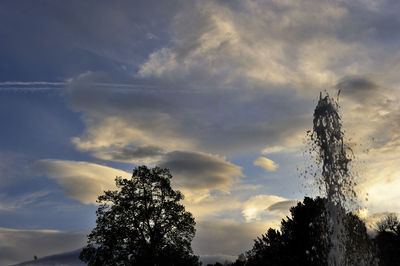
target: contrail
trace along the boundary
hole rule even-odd
[[[57,90],[61,89],[68,83],[64,82],[58,82],[36,81],[32,81],[28,82],[20,81],[7,81],[5,82],[0,82],[0,91],[26,92],[36,92],[40,91]]]
[[[103,83],[94,82],[92,83],[85,83],[85,85],[111,89],[115,92],[126,93],[142,92],[147,93],[160,93],[164,94],[173,93],[195,94],[214,93],[220,91],[240,91],[240,88],[231,88],[227,87],[221,88],[213,88],[213,89],[194,86],[189,85],[183,88],[172,88],[169,86],[160,86],[159,84],[133,83],[109,83],[101,82]],[[6,81],[4,82],[0,82],[0,91],[23,92],[38,92],[56,90],[61,90],[69,85],[73,85],[73,82],[69,81],[58,82],[38,81]]]
[[[56,82],[38,81],[29,82],[15,81],[8,81],[6,82],[0,82],[0,85],[1,87],[6,86],[34,86],[38,85],[55,86],[63,86],[67,84],[67,82]]]

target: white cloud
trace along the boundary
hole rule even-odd
[[[268,154],[281,152],[285,150],[285,147],[284,146],[276,145],[275,146],[271,146],[267,147],[262,150],[262,154]]]
[[[149,60],[141,66],[139,72],[138,71],[139,76],[147,78],[148,77],[154,76],[159,77],[167,70],[171,68],[175,68],[177,65],[175,54],[169,49],[167,48],[163,48],[151,54],[150,53]]]
[[[56,180],[64,187],[66,195],[87,204],[96,202],[98,196],[103,194],[104,190],[112,190],[116,189],[115,184],[115,177],[120,176],[127,178],[132,175],[124,171],[92,163],[75,161],[55,160],[42,160],[35,163],[34,167],[37,174],[40,174]]]
[[[278,169],[279,165],[270,159],[269,159],[265,157],[260,157],[254,161],[253,164],[253,165],[261,167],[268,171],[276,171]]]
[[[113,159],[108,153],[112,153],[122,148],[133,145],[136,146],[149,146],[158,147],[161,149],[169,150],[177,148],[189,148],[192,146],[189,141],[186,141],[175,134],[171,127],[173,120],[168,114],[146,113],[148,114],[136,114],[140,117],[128,116],[116,116],[97,117],[97,115],[88,121],[88,131],[84,137],[74,137],[72,141],[80,151],[92,151],[94,156],[103,159]],[[163,132],[162,138],[157,138],[158,132]]]
[[[295,205],[297,201],[289,200],[278,196],[272,195],[257,195],[249,198],[242,206],[242,213],[245,218],[247,222],[264,220],[262,221],[268,221],[276,227],[279,227],[280,220],[287,214],[289,213],[290,206]]]
[[[203,219],[213,220],[226,214],[233,214],[240,210],[242,206],[242,202],[238,199],[231,195],[221,194],[212,195],[208,193],[201,192],[197,192],[192,190],[187,190],[183,189],[182,191],[185,196],[183,203],[187,210],[191,212],[197,220],[200,219],[205,220]]]

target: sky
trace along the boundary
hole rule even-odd
[[[309,172],[314,159],[307,154],[308,141],[306,131],[312,129],[312,115],[321,91],[338,98],[346,141],[354,153],[352,168],[362,216],[371,225],[389,212],[400,213],[400,108],[399,104],[400,90],[400,2],[392,0],[296,0],[142,1],[17,1],[5,0],[0,5],[0,265],[10,264],[78,249],[86,244],[86,236],[95,225],[96,198],[105,190],[113,189],[115,176],[130,177],[133,167],[143,164],[171,168],[173,186],[185,194],[184,206],[195,216],[197,233],[192,245],[195,253],[205,260],[232,260],[251,247],[254,239],[271,227],[278,228],[280,220],[288,214],[288,209],[306,196],[318,195]]]

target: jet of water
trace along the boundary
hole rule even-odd
[[[351,161],[352,151],[343,141],[344,134],[342,130],[341,118],[338,111],[339,107],[337,102],[327,94],[323,97],[321,92],[319,100],[314,112],[313,125],[313,131],[311,135],[311,139],[313,143],[313,148],[317,153],[317,162],[321,164],[322,168],[322,174],[317,177],[321,192],[327,197],[327,206],[328,220],[331,232],[330,235],[331,249],[328,258],[328,265],[346,265],[345,251],[346,236],[344,223],[343,223],[346,213],[345,208],[350,206],[356,202],[356,194],[354,190],[354,182],[349,170],[349,164]]]

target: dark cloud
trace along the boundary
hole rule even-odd
[[[375,83],[371,78],[360,76],[345,76],[337,83],[336,88],[341,91],[341,95],[349,98],[356,102],[365,103],[370,102],[374,102],[382,100],[382,94],[381,96],[382,88]]]
[[[153,146],[138,146],[140,147],[130,148],[124,148],[120,150],[110,152],[111,160],[121,161],[126,161],[151,157],[159,156],[164,154],[163,149]]]
[[[366,77],[356,76],[347,76],[343,78],[342,78],[336,86],[338,89],[342,89],[343,91],[353,93],[357,93],[358,91],[362,91],[367,92],[371,90],[377,89],[378,87],[374,82]]]
[[[267,210],[270,211],[276,211],[287,212],[291,207],[296,205],[299,202],[295,200],[287,200],[285,201],[281,201],[273,204],[269,206]]]
[[[242,168],[227,161],[222,157],[214,155],[196,152],[188,152],[177,151],[166,154],[160,163],[160,166],[171,169],[172,174],[177,178],[177,184],[184,187],[194,189],[202,189],[206,190],[215,189],[225,191],[229,191],[229,187],[243,175]]]

